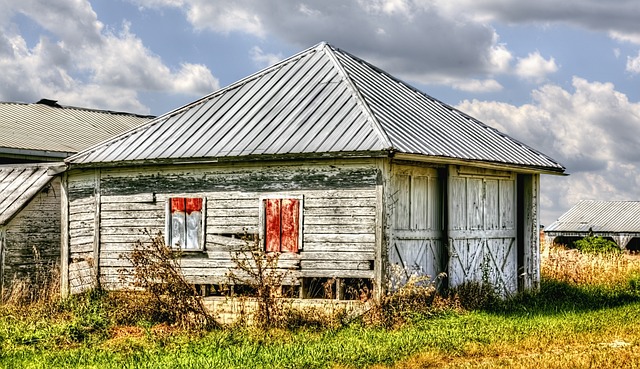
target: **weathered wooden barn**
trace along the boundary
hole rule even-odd
[[[575,205],[544,230],[548,244],[558,243],[568,245],[579,239],[589,236],[601,237],[611,239],[623,250],[640,251],[640,201],[605,201],[583,200]]]
[[[49,273],[53,263],[58,263],[60,252],[60,179],[48,174],[48,164],[14,164],[12,165],[0,165],[0,295],[6,290],[13,280],[32,277],[36,272]]]
[[[67,159],[63,181],[62,238],[63,292],[76,293],[101,283],[110,288],[122,287],[119,270],[129,266],[120,256],[133,249],[134,242],[143,238],[142,229],[164,233],[168,243],[183,249],[182,272],[193,284],[212,285],[228,282],[226,274],[234,265],[231,252],[244,234],[256,235],[266,251],[281,251],[280,264],[291,269],[290,279],[299,287],[301,297],[316,296],[310,289],[313,280],[335,278],[342,287],[370,282],[378,293],[385,290],[393,264],[406,276],[417,273],[434,277],[446,271],[450,286],[472,281],[490,283],[503,295],[525,288],[535,288],[539,281],[538,193],[540,173],[561,174],[565,169],[556,161],[465,114],[421,92],[368,63],[327,43],[320,44],[130,131]]]
[[[43,99],[34,104],[0,102],[0,165],[0,198],[0,282],[0,294],[7,289],[13,279],[33,276],[37,266],[47,267],[60,261],[60,179],[47,174],[47,167],[69,156],[115,135],[148,121],[153,117],[126,113],[62,106],[51,100]]]

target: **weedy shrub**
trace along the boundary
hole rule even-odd
[[[397,265],[391,265],[388,272],[389,280],[387,288],[387,294],[381,298],[363,318],[366,324],[378,325],[389,327],[398,327],[410,322],[415,319],[432,316],[448,310],[457,310],[460,306],[456,300],[439,294],[437,286],[447,276],[443,273],[432,280],[430,276],[415,273],[408,275],[402,267]]]
[[[246,247],[232,253],[231,258],[235,266],[228,274],[229,280],[235,291],[243,288],[248,291],[247,295],[255,297],[257,302],[257,310],[253,315],[253,325],[260,328],[286,327],[288,318],[292,316],[290,307],[286,306],[283,297],[287,297],[287,292],[284,288],[284,282],[289,272],[287,269],[279,269],[278,264],[280,253],[276,252],[265,252],[257,240],[246,239]],[[300,319],[297,315],[294,319]]]
[[[108,296],[107,292],[99,289],[94,289],[79,295],[74,295],[60,302],[59,313],[68,314],[69,318],[67,323],[64,327],[64,333],[63,337],[69,342],[83,342],[92,337],[99,339],[104,338],[108,336],[108,329],[112,323],[110,316],[114,308],[109,302]]]
[[[120,317],[123,321],[143,317],[154,322],[164,322],[175,325],[185,329],[208,329],[216,326],[214,318],[204,305],[201,297],[194,286],[185,279],[180,269],[181,252],[165,244],[164,239],[161,233],[154,236],[145,230],[145,235],[149,238],[150,242],[137,241],[134,249],[130,254],[120,255],[132,264],[133,269],[119,269],[122,281],[127,280],[131,271],[133,275],[133,286],[135,290],[122,293],[116,296],[117,301],[123,304],[122,308],[127,309],[125,315]]]
[[[588,236],[574,242],[574,247],[584,253],[597,254],[610,254],[608,253],[619,254],[623,252],[614,241],[599,237]]]
[[[492,307],[501,301],[501,298],[497,295],[495,291],[489,284],[478,282],[467,282],[452,288],[448,292],[450,298],[456,300],[464,310],[472,310],[487,309]]]
[[[629,277],[628,282],[628,289],[632,292],[637,294],[640,295],[640,271],[636,271]]]

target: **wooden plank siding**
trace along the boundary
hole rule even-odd
[[[67,269],[68,275],[66,281],[63,276],[63,283],[62,290],[64,295],[67,289],[70,294],[81,293],[97,286],[98,282],[96,275],[96,264],[94,248],[96,240],[95,224],[98,202],[95,194],[96,192],[98,178],[94,170],[89,171],[77,171],[67,174],[67,184],[66,191],[68,200],[68,218],[66,227],[63,226],[62,232],[66,232],[68,239],[68,251],[67,260],[63,260],[63,269]]]
[[[143,233],[148,230],[152,234],[164,233],[166,218],[166,203],[170,197],[200,197],[206,199],[205,220],[205,246],[203,251],[189,251],[184,253],[180,263],[183,273],[193,283],[227,283],[229,269],[235,266],[232,260],[233,250],[240,246],[239,237],[244,234],[260,234],[260,199],[265,196],[302,199],[302,242],[298,253],[282,252],[279,268],[288,269],[292,284],[302,277],[373,278],[376,243],[377,199],[378,174],[374,162],[340,163],[331,160],[330,164],[318,163],[303,165],[279,165],[267,166],[255,165],[226,166],[148,167],[135,170],[125,169],[101,169],[100,183],[99,258],[100,281],[106,288],[120,287],[119,270],[131,268],[124,256],[134,249],[136,241],[151,242]],[[93,249],[93,216],[95,212],[95,195],[89,195],[90,176],[77,177],[71,172],[69,178],[70,203],[69,214],[69,231],[72,264],[75,257],[91,266],[88,256]],[[84,272],[69,270],[80,277]]]
[[[108,289],[124,287],[120,270],[131,271],[131,266],[124,256],[133,250],[137,241],[147,243],[151,241],[144,231],[154,234],[165,233],[167,218],[168,200],[172,198],[203,198],[202,249],[185,251],[181,260],[182,271],[190,282],[200,284],[229,283],[228,271],[236,266],[232,259],[235,250],[245,247],[244,234],[264,237],[266,199],[298,199],[302,210],[299,222],[301,234],[297,252],[283,252],[278,268],[288,271],[287,283],[296,284],[303,278],[365,278],[375,280],[376,297],[386,289],[390,265],[399,264],[407,277],[413,273],[435,277],[446,271],[450,287],[473,281],[491,283],[501,295],[508,295],[522,288],[536,288],[539,282],[537,219],[539,196],[539,175],[464,166],[439,166],[407,161],[373,158],[257,163],[218,163],[109,168],[84,172],[76,170],[68,172],[68,228],[69,266],[68,283],[73,293],[97,285],[97,280]],[[97,249],[99,262],[94,262]]]
[[[4,226],[0,228],[3,240],[1,254],[2,264],[1,283],[4,289],[8,287],[14,279],[33,279],[37,273],[45,273],[50,276],[51,269],[57,267],[60,259],[60,179],[56,178],[46,186],[12,219]]]

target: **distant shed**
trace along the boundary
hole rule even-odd
[[[148,121],[154,117],[128,113],[63,106],[52,100],[42,99],[38,103],[30,104],[11,102],[0,102],[0,166],[0,293],[8,288],[13,278],[28,278],[34,274],[36,266],[46,266],[60,262],[60,179],[47,174],[47,166],[61,165],[60,161],[68,156]]]
[[[267,252],[279,251],[281,267],[291,269],[290,281],[302,298],[314,297],[313,282],[336,280],[338,288],[370,284],[378,295],[386,289],[393,272],[404,280],[412,274],[436,276],[446,271],[450,286],[475,281],[492,285],[499,294],[508,295],[520,289],[536,288],[539,282],[539,174],[563,174],[564,167],[547,156],[412,87],[341,49],[322,43],[66,160],[67,169],[63,178],[62,247],[63,292],[75,294],[100,284],[109,288],[125,288],[119,272],[131,266],[120,256],[132,250],[143,229],[164,233],[168,243],[185,251],[181,264],[183,274],[193,283],[211,287],[228,281],[227,274],[234,265],[231,256],[243,234],[255,235]]]
[[[636,251],[640,251],[640,201],[604,201],[582,200],[575,205],[544,230],[549,243],[569,244],[577,240],[590,235],[609,238],[616,242],[620,248]]]
[[[0,164],[15,163],[61,161],[67,157],[91,146],[137,126],[150,120],[153,116],[60,105],[54,100],[42,99],[36,103],[0,102]]]
[[[47,173],[48,164],[15,164],[13,165],[0,165],[0,294],[9,288],[13,280],[32,277],[39,267],[43,273],[49,273],[51,267],[59,262],[60,248],[60,179]]]

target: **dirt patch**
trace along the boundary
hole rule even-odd
[[[110,329],[110,338],[115,340],[127,338],[143,338],[146,334],[145,329],[141,327],[137,326],[117,326]]]

